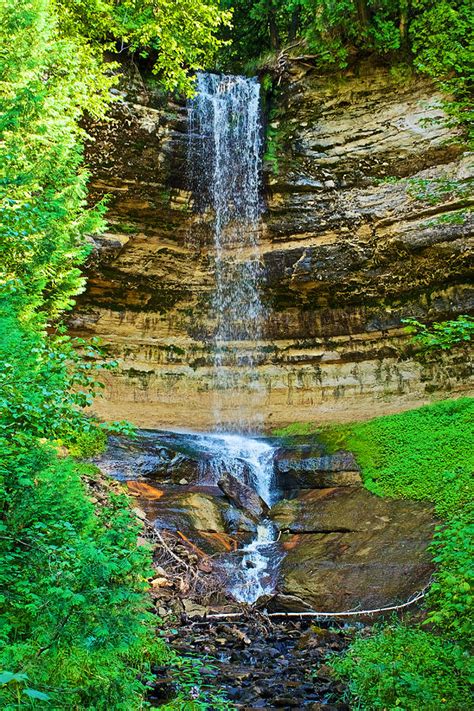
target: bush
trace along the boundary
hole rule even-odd
[[[80,476],[81,472],[92,472],[68,458],[59,459],[53,450],[26,435],[17,437],[12,441],[1,440],[0,475],[3,517],[0,529],[0,586],[3,591],[0,668],[27,674],[30,685],[48,695],[53,708],[135,709],[140,707],[144,681],[151,661],[161,661],[167,654],[165,646],[154,641],[152,621],[147,612],[146,580],[149,574],[149,552],[136,544],[139,528],[125,497],[111,494],[107,504],[96,511],[87,496]],[[15,687],[9,682],[0,689],[0,708],[16,708]]]
[[[443,709],[454,711],[470,708],[472,700],[469,675],[469,657],[467,652],[457,645],[449,643],[430,633],[398,625],[381,628],[369,639],[359,638],[353,643],[345,656],[332,662],[336,675],[347,682],[353,709],[413,711],[439,711]]]
[[[456,515],[445,525],[437,529],[433,546],[434,561],[437,565],[436,579],[430,590],[428,601],[430,606],[426,622],[435,624],[447,636],[453,637],[468,645],[474,643],[473,626],[474,613],[473,606],[474,568],[472,564],[474,557],[474,508],[472,503]]]

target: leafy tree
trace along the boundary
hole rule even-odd
[[[78,140],[80,133],[77,123],[86,106],[92,111],[103,112],[110,81],[105,75],[87,71],[91,68],[88,56],[77,49],[75,43],[58,37],[56,17],[52,16],[48,0],[32,0],[20,4],[12,0],[0,0],[0,44],[2,56],[0,75],[0,282],[13,288],[27,285],[28,296],[23,306],[33,309],[40,306],[54,317],[71,303],[71,297],[82,287],[82,278],[76,265],[84,258],[88,251],[84,236],[103,228],[103,205],[91,210],[85,210],[87,173],[81,169],[82,152]]]
[[[222,42],[217,36],[218,30],[230,22],[231,13],[221,10],[219,0],[119,0],[77,0],[73,4],[68,0],[56,0],[60,30],[65,37],[73,38],[80,46],[84,46],[100,60],[104,50],[136,52],[153,60],[153,69],[167,89],[188,92],[192,91],[192,74],[198,69],[202,69],[212,61]]]
[[[407,325],[405,330],[409,333],[413,334],[413,339],[424,351],[439,350],[449,350],[456,346],[465,345],[470,342],[474,333],[474,319],[467,315],[461,315],[457,319],[441,322],[435,322],[430,327],[412,318],[402,320]]]
[[[474,9],[470,0],[443,0],[433,3],[428,0],[412,0],[412,15],[409,31],[415,67],[420,71],[440,80],[442,89],[453,97],[451,101],[445,102],[445,108],[453,116],[455,123],[460,123],[467,126],[470,136],[474,139],[473,121],[474,117],[472,98],[474,87]]]

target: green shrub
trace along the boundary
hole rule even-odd
[[[423,351],[442,350],[449,350],[458,345],[466,345],[471,341],[474,334],[474,319],[467,315],[460,315],[454,320],[439,322],[435,322],[428,326],[413,318],[402,319],[402,323],[408,324],[405,330],[413,335],[413,340],[421,347]]]
[[[54,451],[27,435],[19,435],[12,440],[2,439],[0,462],[0,497],[4,508],[0,529],[0,580],[2,614],[0,668],[27,675],[30,686],[49,695],[53,708],[135,709],[140,707],[146,676],[151,661],[161,661],[168,654],[165,645],[154,641],[152,621],[147,612],[146,580],[149,575],[150,552],[136,545],[139,528],[125,497],[111,494],[106,505],[96,511],[86,495],[80,476],[82,468],[70,458],[58,459]],[[0,708],[15,708],[12,684],[7,684],[0,688]]]
[[[351,646],[348,653],[343,657],[332,661],[332,665],[338,677],[348,682],[348,689],[352,703],[351,708],[372,711],[379,709],[386,711],[439,711],[443,709],[458,711],[471,708],[472,692],[470,674],[474,671],[471,666],[468,653],[460,647],[430,633],[397,625],[380,629],[369,639],[359,638]]]
[[[433,546],[434,558],[437,568],[435,580],[430,590],[428,599],[429,607],[427,622],[435,624],[438,629],[442,630],[444,635],[456,638],[466,645],[474,643],[473,625],[474,615],[474,568],[472,563],[474,559],[474,507],[472,502],[452,518],[446,525],[437,529]]]

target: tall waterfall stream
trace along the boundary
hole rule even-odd
[[[215,386],[214,415],[216,430],[221,433],[229,423],[228,417],[223,421],[222,403],[219,394],[234,388],[234,367],[245,369],[249,382],[248,408],[237,407],[232,414],[231,425],[236,434],[219,434],[208,438],[216,450],[215,459],[205,470],[203,482],[216,484],[220,474],[228,473],[243,483],[243,471],[250,471],[250,484],[269,507],[273,502],[273,449],[271,445],[250,437],[250,433],[259,428],[258,399],[263,396],[256,360],[256,343],[260,339],[265,309],[260,296],[261,269],[258,251],[258,226],[261,209],[260,191],[261,147],[260,88],[258,81],[253,78],[200,73],[197,78],[196,95],[190,103],[189,138],[189,165],[196,209],[211,212],[215,268],[215,285],[211,300],[211,319],[215,324],[213,337]],[[244,548],[241,567],[232,584],[231,591],[236,599],[249,603],[273,591],[274,578],[269,568],[276,538],[275,527],[268,519],[258,524],[256,538]]]

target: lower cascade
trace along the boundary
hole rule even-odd
[[[239,481],[245,482],[250,485],[269,508],[274,502],[274,464],[275,448],[266,442],[246,436],[230,434],[203,436],[203,440],[216,445],[216,457],[203,467],[203,482],[217,484],[221,475],[227,473]],[[257,526],[256,537],[243,548],[240,568],[231,574],[230,592],[238,601],[252,604],[262,596],[271,594],[275,589],[276,571],[279,556],[276,545],[277,529],[271,521],[265,518]]]

